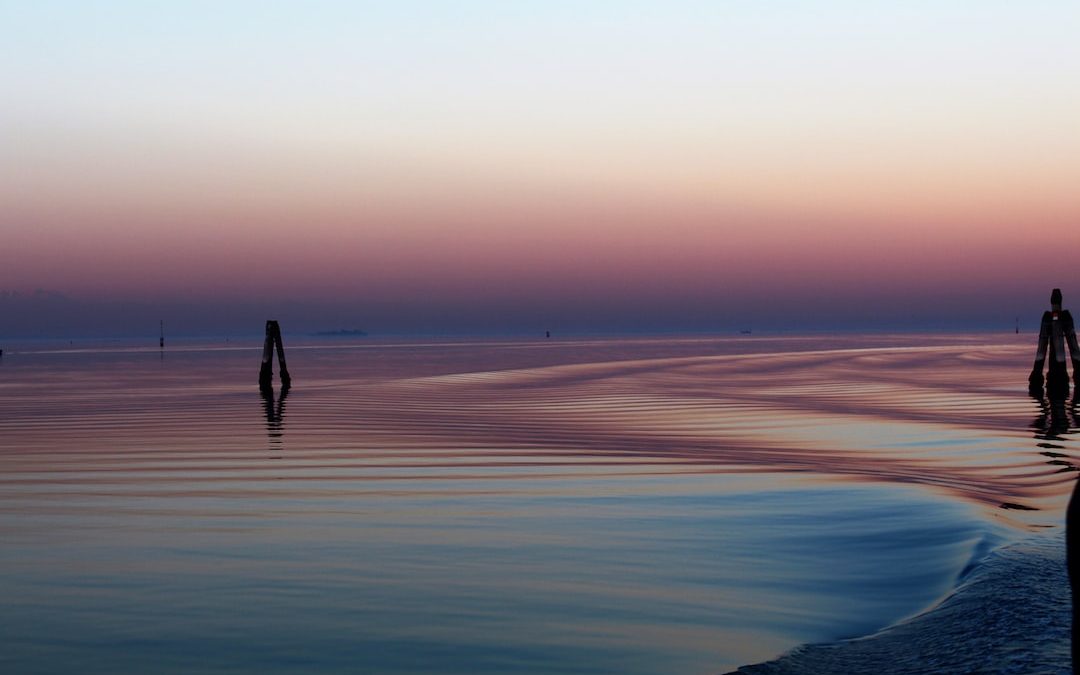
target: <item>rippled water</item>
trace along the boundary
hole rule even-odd
[[[1060,567],[1060,521],[1073,481],[1072,406],[1052,409],[1026,396],[1025,381],[1033,347],[1025,335],[540,341],[302,343],[285,339],[294,388],[265,398],[256,390],[259,344],[171,346],[165,355],[120,344],[5,347],[0,372],[0,665],[6,672],[441,672],[708,673],[770,659],[803,643],[825,643],[827,655],[800,650],[761,672],[827,672],[823,663],[845,663],[834,672],[883,672],[843,641],[893,626],[879,645],[923,644],[907,630],[978,630],[978,620],[948,611],[1006,591],[991,571],[1034,564],[1050,588],[1067,588]],[[1067,610],[1041,601],[1042,631],[1016,622],[1008,638],[1024,663],[1068,667],[1063,635],[1045,629],[1068,621]],[[888,659],[895,672],[933,672],[934,653]],[[953,642],[935,648],[970,663]],[[1019,590],[1015,602],[1039,602]]]

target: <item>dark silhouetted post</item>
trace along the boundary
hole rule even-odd
[[[272,390],[272,380],[273,376],[272,361],[275,349],[280,367],[280,374],[283,390],[291,387],[291,378],[287,369],[280,329],[278,322],[269,319],[266,323],[266,331],[262,361],[259,377],[259,386],[262,391]]]
[[[1037,352],[1029,380],[1029,391],[1034,395],[1041,395],[1045,381],[1047,397],[1064,399],[1069,394],[1069,378],[1066,366],[1066,344],[1073,364],[1073,377],[1080,386],[1080,347],[1078,343],[1073,319],[1069,311],[1062,309],[1062,295],[1060,289],[1054,288],[1051,295],[1051,310],[1044,312],[1041,322]],[[1047,366],[1045,379],[1043,374],[1044,360]]]

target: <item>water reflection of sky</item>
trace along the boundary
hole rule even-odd
[[[289,359],[296,385],[287,397],[260,398],[254,382],[258,352],[235,350],[80,355],[30,354],[5,360],[0,425],[0,586],[7,600],[0,610],[0,666],[88,672],[223,670],[298,672],[710,672],[770,657],[799,643],[860,635],[925,608],[948,591],[966,565],[1011,530],[1057,522],[1073,475],[1048,462],[1071,458],[1068,435],[1054,428],[1055,458],[1040,454],[1039,406],[1022,392],[1027,345],[739,356],[731,345],[697,340],[617,344],[618,363],[598,360],[599,346],[457,345],[404,349],[398,346],[294,350]],[[491,350],[502,369],[483,369]],[[1038,511],[999,508],[1016,503]]]

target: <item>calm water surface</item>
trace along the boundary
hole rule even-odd
[[[803,643],[837,644],[914,618],[963,625],[947,608],[976,597],[969,580],[988,576],[1017,544],[1049,551],[1038,569],[1056,584],[1061,520],[1072,482],[1072,408],[1051,409],[1025,394],[1031,336],[995,336],[399,342],[305,342],[284,337],[294,388],[263,398],[256,387],[260,343],[171,345],[164,355],[122,344],[6,346],[0,365],[0,667],[4,672],[359,672],[714,673],[770,659]],[[1024,648],[1052,666],[1062,659],[1060,630]],[[920,655],[896,672],[919,672]]]

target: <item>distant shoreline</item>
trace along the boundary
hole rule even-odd
[[[369,334],[363,330],[355,329],[338,329],[340,330],[324,331],[319,331],[308,334],[311,336],[322,337],[365,337]]]

